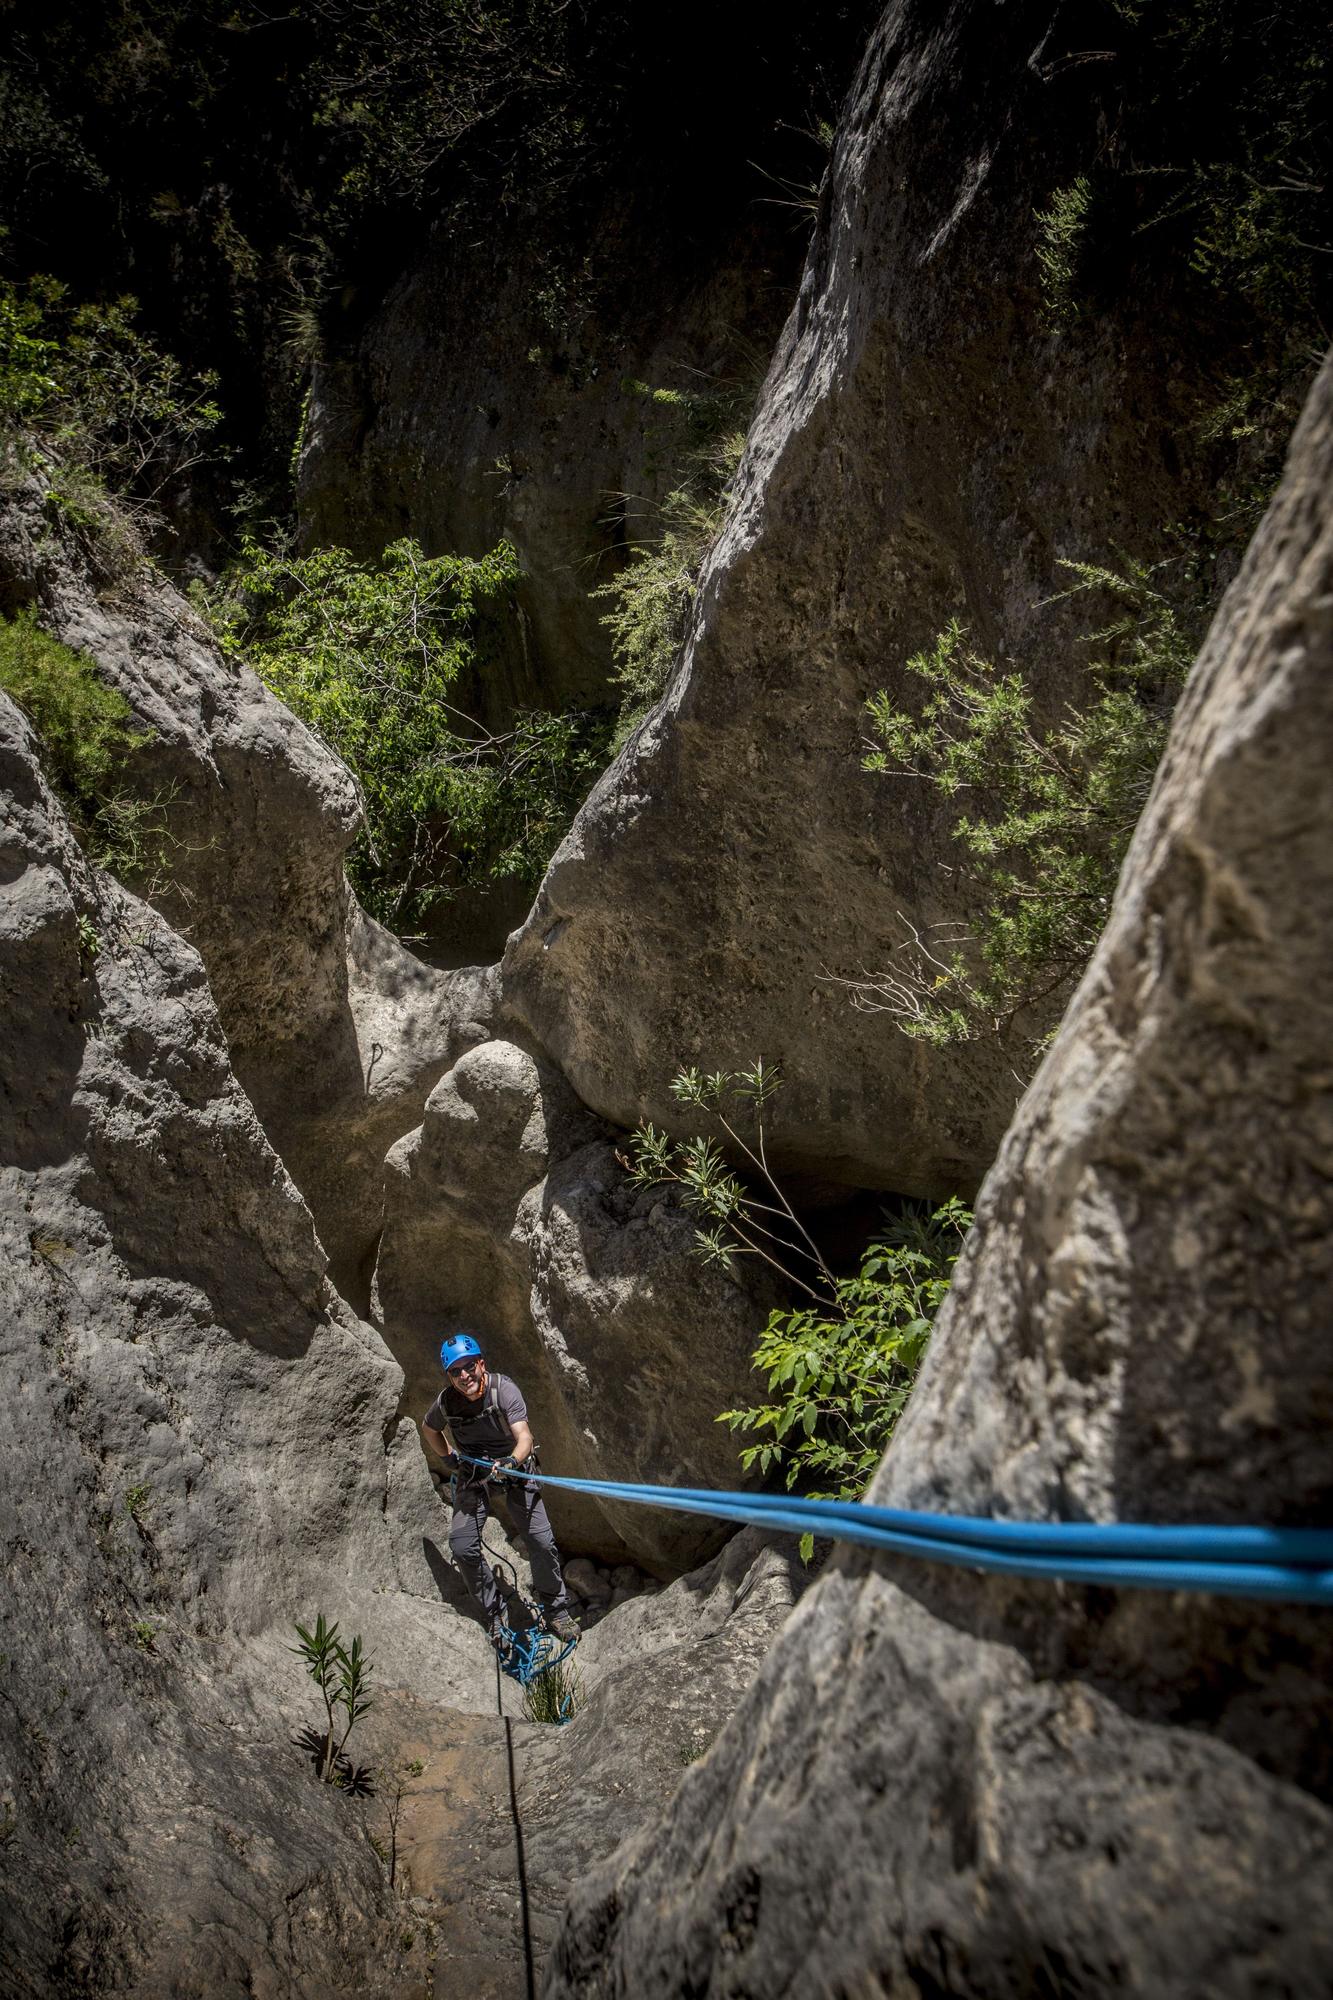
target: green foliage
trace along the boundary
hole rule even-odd
[[[55,396],[59,386],[53,370],[54,342],[43,337],[44,317],[39,301],[7,283],[0,282],[0,421],[24,420]]]
[[[788,1489],[798,1485],[813,1497],[856,1498],[864,1490],[905,1407],[939,1307],[946,1295],[972,1214],[954,1198],[929,1214],[910,1215],[894,1232],[868,1246],[856,1277],[835,1279],[832,1298],[824,1305],[773,1312],[753,1357],[755,1367],[766,1374],[770,1400],[750,1408],[724,1411],[719,1420],[756,1438],[740,1453],[743,1467],[782,1473]],[[810,1537],[802,1547],[808,1560]]]
[[[30,608],[0,622],[0,683],[22,709],[40,739],[49,776],[65,796],[87,817],[93,816],[127,757],[146,737],[131,727],[131,711],[123,696],[102,680],[94,664],[43,631]]]
[[[326,1719],[320,1773],[322,1782],[338,1783],[339,1761],[352,1730],[374,1704],[366,1691],[372,1663],[363,1655],[361,1636],[354,1637],[349,1648],[340,1643],[337,1624],[329,1625],[321,1611],[312,1630],[297,1624],[298,1644],[289,1648],[303,1660],[307,1671],[322,1695]]]
[[[931,650],[909,659],[908,670],[927,685],[926,701],[915,715],[899,709],[883,691],[866,705],[874,741],[863,762],[869,771],[925,777],[942,798],[959,807],[953,826],[981,904],[971,929],[947,930],[936,950],[915,935],[904,964],[855,986],[858,1003],[894,1013],[905,1033],[940,1045],[992,1031],[1005,1037],[1016,1016],[1050,1015],[1080,974],[1103,928],[1128,843],[1150,790],[1175,704],[1197,647],[1198,629],[1157,586],[1154,569],[1128,561],[1119,569],[1069,562],[1073,594],[1091,592],[1117,603],[1116,615],[1090,637],[1105,653],[1089,670],[1089,700],[1046,729],[1035,720],[1033,692],[1021,672],[1000,672],[976,652],[960,622],[952,622]]]
[[[159,1628],[153,1626],[150,1622],[141,1620],[133,1623],[130,1627],[130,1637],[137,1650],[150,1654],[156,1654],[155,1642]]]
[[[124,1498],[124,1507],[137,1526],[142,1524],[152,1492],[151,1486],[147,1484],[137,1484],[127,1489]]]
[[[1321,299],[1327,299],[1329,138],[1328,91],[1332,60],[1326,11],[1308,0],[1276,0],[1259,10],[1234,9],[1221,0],[1173,0],[1170,6],[1135,10],[1141,57],[1152,78],[1142,153],[1126,161],[1124,172],[1144,174],[1152,207],[1141,227],[1186,250],[1190,267],[1220,299],[1246,299],[1279,327],[1326,346]]]
[[[972,1215],[954,1198],[929,1214],[908,1211],[865,1250],[855,1278],[834,1274],[769,1167],[763,1113],[783,1084],[779,1068],[761,1060],[740,1071],[679,1070],[671,1088],[677,1102],[717,1121],[747,1177],[729,1167],[718,1140],[702,1135],[677,1142],[648,1124],[638,1128],[620,1162],[639,1185],[675,1184],[698,1221],[697,1250],[706,1261],[729,1269],[741,1256],[757,1256],[808,1298],[810,1304],[772,1312],[753,1358],[755,1368],[766,1375],[770,1401],[721,1413],[718,1420],[755,1437],[741,1452],[742,1465],[824,1497],[858,1497],[903,1410]],[[804,1537],[801,1551],[808,1560],[811,1538]]]
[[[205,456],[205,442],[221,420],[214,375],[190,377],[175,358],[156,347],[135,325],[138,303],[129,296],[107,303],[72,304],[63,285],[48,277],[36,277],[24,288],[0,280],[0,419],[39,436],[53,451],[59,464],[79,468],[123,495],[149,500]]]
[[[1327,343],[1333,296],[1328,190],[1333,161],[1328,103],[1332,56],[1326,8],[1311,0],[1271,0],[1262,7],[1238,7],[1214,0],[1114,0],[1098,34],[1100,47],[1082,59],[1090,100],[1083,123],[1090,140],[1083,169],[1033,213],[1039,284],[1047,324],[1067,327],[1095,294],[1099,307],[1121,308],[1141,299],[1169,343],[1178,317],[1209,326],[1212,339],[1199,362],[1183,356],[1182,381],[1205,406],[1199,429],[1220,438],[1225,427],[1208,408],[1216,391],[1211,367],[1223,356],[1224,406],[1241,390],[1246,403],[1246,444],[1235,460],[1271,486],[1296,412]],[[1054,55],[1051,74],[1080,59]]]
[[[1041,276],[1041,293],[1048,323],[1054,326],[1064,325],[1076,314],[1075,282],[1079,261],[1087,235],[1092,188],[1086,176],[1079,176],[1070,186],[1055,191],[1049,209],[1034,213],[1038,231],[1037,258]]]
[[[47,777],[59,795],[88,856],[95,865],[142,886],[155,887],[170,868],[169,794],[146,795],[134,782],[133,755],[151,735],[132,726],[130,708],[121,694],[103,681],[93,663],[44,632],[29,609],[10,619],[0,618],[0,683],[28,718],[38,738]],[[95,955],[98,939],[82,940],[88,956]]]
[[[523,1711],[528,1720],[539,1723],[557,1725],[567,1722],[583,1704],[583,1690],[580,1676],[572,1658],[565,1658],[536,1675],[523,1691]]]
[[[513,879],[535,883],[603,760],[605,721],[587,712],[522,712],[505,734],[488,733],[453,705],[458,681],[481,666],[519,572],[514,549],[504,542],[484,558],[426,557],[413,539],[392,543],[378,563],[363,564],[336,546],[301,557],[273,553],[247,539],[224,598],[210,607],[226,647],[244,653],[271,688],[346,760],[361,789],[366,828],[349,860],[349,874],[371,913],[400,933],[410,929],[458,887]]]
[[[653,528],[643,541],[632,542],[629,563],[611,580],[591,593],[611,606],[601,620],[610,633],[616,668],[611,680],[621,691],[620,739],[662,694],[684,636],[702,562],[723,521],[727,494],[742,454],[745,436],[744,415],[753,399],[753,384],[731,385],[710,393],[696,393],[627,380],[624,388],[649,404],[656,417],[670,420],[660,447],[680,469],[678,480],[655,511]]]
[[[729,1271],[739,1257],[757,1257],[815,1300],[838,1282],[768,1167],[763,1110],[781,1087],[780,1069],[760,1059],[747,1070],[703,1072],[693,1066],[677,1073],[670,1088],[678,1103],[712,1116],[759,1187],[748,1185],[733,1171],[717,1139],[700,1134],[678,1142],[648,1122],[632,1134],[629,1153],[618,1156],[634,1182],[642,1186],[676,1184],[689,1211],[698,1218],[695,1253],[706,1263]],[[750,1139],[741,1130],[742,1122],[753,1126]]]

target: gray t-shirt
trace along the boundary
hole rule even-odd
[[[512,1378],[491,1371],[483,1397],[471,1400],[447,1383],[426,1414],[425,1425],[440,1432],[447,1427],[460,1453],[482,1458],[507,1457],[513,1450],[514,1426],[527,1418],[526,1402]]]

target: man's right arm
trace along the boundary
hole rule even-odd
[[[447,1427],[435,1428],[429,1419],[437,1413],[439,1406],[437,1402],[431,1406],[421,1424],[422,1433],[429,1448],[441,1457],[447,1458],[455,1455],[456,1448]]]

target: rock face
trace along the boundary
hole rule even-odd
[[[309,1778],[291,1733],[319,1711],[286,1648],[293,1622],[320,1607],[372,1641],[386,1682],[432,1680],[462,1704],[485,1697],[486,1653],[480,1634],[443,1603],[429,1557],[443,1541],[440,1518],[411,1430],[396,1423],[401,1376],[380,1341],[332,1292],[310,1216],[235,1080],[200,958],[155,912],[88,868],[40,774],[27,727],[7,699],[0,703],[0,929],[5,1033],[0,1046],[0,1224],[4,1238],[2,1534],[8,1597],[0,1715],[0,1820],[4,1825],[4,1990],[32,1996],[129,1983],[140,1993],[239,1991],[249,1976],[314,1996],[348,1977],[386,1995],[409,1990],[385,1928],[391,1907],[358,1826]],[[292,1925],[269,1926],[286,1901]]]
[[[309,1203],[341,1288],[364,1304],[379,1221],[380,1164],[389,1145],[415,1122],[430,1087],[461,1046],[483,1034],[491,982],[482,970],[434,973],[360,911],[346,884],[342,865],[359,813],[348,770],[245,667],[221,654],[186,601],[133,557],[109,586],[83,539],[54,532],[40,479],[7,497],[0,523],[0,596],[11,605],[36,600],[51,632],[95,661],[153,736],[135,756],[134,773],[146,797],[164,801],[171,835],[147,893],[202,955],[236,1069],[274,1145]]]
[[[855,1012],[838,981],[894,966],[894,953],[968,912],[951,819],[925,786],[863,773],[864,699],[879,688],[919,705],[904,663],[960,615],[990,659],[1022,666],[1054,710],[1077,693],[1091,615],[1050,601],[1069,583],[1060,558],[1105,562],[1117,548],[1151,561],[1168,522],[1208,505],[1198,468],[1182,472],[1176,445],[1192,425],[1179,342],[1200,339],[1132,287],[1111,308],[1052,331],[1041,296],[1034,213],[1081,170],[1097,119],[1096,65],[1064,56],[1053,9],[1034,0],[995,16],[959,1],[930,23],[911,5],[890,8],[843,114],[801,290],[760,396],[728,521],[706,566],[684,654],[665,705],[643,725],[589,799],[504,960],[504,1000],[592,1108],[623,1126],[645,1118],[679,1129],[668,1086],[677,1065],[732,1066],[761,1057],[784,1064],[788,1086],[773,1108],[774,1148],[785,1166],[825,1181],[935,1195],[973,1188],[992,1159],[1019,1092],[1007,1064],[987,1039],[941,1051],[901,1035],[883,1014]]]
[[[1196,666],[1100,948],[984,1188],[973,1238],[909,1412],[871,1491],[883,1503],[1020,1517],[1310,1523],[1333,1519],[1328,1439],[1333,1400],[1326,1331],[1333,1305],[1328,1049],[1333,1027],[1333,808],[1326,768],[1333,715],[1333,361],[1329,361],[1298,431],[1285,480]],[[1231,1995],[1320,1990],[1333,1952],[1326,1883],[1333,1860],[1329,1690],[1333,1635],[1326,1614],[1258,1602],[1021,1584],[842,1555],[794,1618],[737,1717],[662,1826],[650,1829],[577,1894],[547,1990],[551,1996],[907,1991],[983,1996],[1036,1990]]]
[[[414,1924],[429,1923],[438,1992],[475,1994],[477,2000],[524,2000],[524,1922],[538,1982],[572,1884],[675,1795],[737,1704],[778,1628],[808,1580],[791,1550],[764,1546],[747,1531],[706,1567],[659,1594],[616,1611],[583,1640],[576,1659],[583,1701],[572,1722],[560,1731],[515,1719],[506,1728],[492,1716],[442,1716],[405,1702],[394,1719],[402,1745],[426,1766],[404,1807],[399,1846],[401,1877]],[[511,1755],[518,1817],[523,1832],[525,1903],[520,1897],[510,1787]],[[506,1686],[506,1715],[517,1710]]]
[[[561,84],[585,140],[549,167],[549,177],[462,212],[447,208],[419,238],[399,278],[369,311],[359,295],[326,317],[330,351],[314,370],[299,462],[299,503],[304,534],[373,555],[398,535],[413,533],[429,550],[480,554],[506,535],[522,558],[522,634],[475,692],[491,718],[518,703],[604,699],[612,653],[589,585],[612,575],[703,443],[696,399],[752,395],[799,281],[803,245],[792,198],[824,165],[811,126],[835,110],[875,16],[868,0],[838,0],[812,29],[802,15],[684,8],[665,36],[648,20],[595,23],[582,76],[576,64]],[[611,91],[619,107],[612,132],[596,92]]]
[[[549,1064],[512,1043],[492,1039],[465,1053],[430,1093],[422,1125],[391,1151],[373,1306],[408,1376],[409,1405],[419,1414],[438,1391],[440,1330],[454,1322],[480,1330],[491,1363],[520,1380],[548,1469],[573,1477],[734,1484],[736,1448],[715,1414],[749,1395],[749,1357],[770,1293],[707,1269],[692,1256],[694,1225],[667,1190],[640,1191],[629,1180],[599,1126]],[[718,1541],[705,1522],[552,1493],[551,1514],[565,1540],[616,1563],[627,1553],[650,1566],[678,1570]]]
[[[332,1292],[310,1216],[235,1080],[200,958],[151,908],[87,866],[42,778],[30,733],[11,703],[0,698],[0,1158],[3,1396],[0,1400],[0,1533],[8,1593],[0,1677],[0,1984],[19,2000],[128,1988],[148,2000],[274,1991],[309,2000],[354,1989],[387,2000],[419,1994],[435,1955],[450,1980],[467,1943],[488,1954],[480,1993],[521,1994],[505,1774],[491,1654],[445,1561],[446,1529],[411,1427],[396,1420],[402,1377],[379,1340]],[[532,1724],[518,1729],[537,1942],[550,1938],[575,1867],[597,1858],[675,1788],[681,1764],[729,1710],[794,1593],[787,1562],[753,1541],[667,1595],[616,1608],[588,1642],[589,1715],[553,1747]],[[290,1647],[293,1623],[321,1610],[367,1640],[377,1705],[352,1752],[385,1772],[418,1750],[469,1753],[445,1788],[446,1854],[436,1867],[439,1817],[403,1829],[410,1878],[388,1886],[388,1780],[364,1801],[317,1784],[301,1741],[323,1712]],[[486,1838],[476,1899],[462,1896],[469,1847],[454,1818],[461,1800]],[[566,1794],[579,1839],[545,1838]],[[653,1700],[657,1747],[644,1758],[643,1703]],[[425,1897],[429,1922],[401,1902],[408,1886]]]

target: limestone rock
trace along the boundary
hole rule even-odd
[[[1286,478],[1196,664],[1099,949],[983,1190],[976,1229],[911,1406],[870,1492],[879,1502],[1018,1517],[1306,1523],[1329,1521],[1333,1270],[1328,1051],[1333,1035],[1333,802],[1327,769],[1333,714],[1333,363],[1329,360],[1297,430]],[[1258,1601],[1042,1585],[841,1554],[798,1612],[688,1795],[578,1892],[557,1951],[548,1994],[910,1991],[989,1996],[1037,1990],[1236,1996],[1319,1991],[1332,1961],[1333,1771],[1329,1759],[1333,1634],[1326,1613]]]
[[[746,1530],[707,1566],[652,1598],[614,1610],[587,1632],[574,1657],[584,1699],[572,1722],[560,1730],[523,1722],[509,1685],[504,1694],[510,1737],[493,1717],[440,1718],[413,1702],[397,1706],[393,1734],[426,1767],[406,1805],[401,1834],[401,1864],[430,1930],[438,1992],[466,1991],[478,2000],[523,2000],[527,1987],[508,1777],[512,1755],[526,1866],[526,1909],[538,1987],[571,1885],[678,1792],[687,1800],[697,1787],[711,1746],[807,1580],[790,1542],[779,1548]]]
[[[203,957],[235,1067],[272,1142],[310,1205],[340,1286],[364,1304],[379,1218],[380,1166],[388,1146],[415,1123],[430,1087],[461,1048],[482,1035],[491,1004],[489,975],[478,969],[442,973],[427,967],[359,909],[344,880],[343,857],[359,821],[355,789],[345,766],[244,667],[221,653],[190,605],[143,563],[108,584],[83,541],[51,529],[42,480],[35,475],[6,493],[0,516],[0,597],[11,604],[35,600],[50,631],[95,662],[153,736],[135,755],[134,771],[144,793],[165,804],[171,836],[148,895]]]
[[[1169,522],[1208,510],[1208,469],[1182,470],[1174,442],[1194,425],[1185,386],[1216,326],[1191,331],[1135,299],[1057,335],[1043,321],[1034,215],[1071,178],[1070,133],[1096,125],[1094,64],[1058,57],[1067,28],[1048,4],[993,11],[954,2],[932,26],[906,5],[888,10],[842,117],[798,301],[779,343],[750,431],[728,519],[705,568],[686,645],[667,697],[593,791],[504,958],[503,999],[591,1107],[618,1125],[682,1126],[668,1087],[678,1065],[737,1068],[759,1057],[782,1064],[788,1082],[771,1109],[772,1153],[790,1171],[828,1182],[933,1196],[974,1189],[993,1157],[1020,1089],[996,1043],[985,1037],[941,1050],[902,1035],[886,1014],[855,1011],[841,982],[901,965],[912,938],[966,919],[970,892],[951,829],[956,814],[925,785],[863,772],[866,697],[881,688],[915,711],[921,690],[905,663],[961,616],[988,658],[1022,668],[1051,716],[1078,693],[1088,612],[1052,602],[1069,581],[1061,559],[1103,562],[1116,548],[1152,561]]]
[[[478,1329],[491,1362],[518,1381],[527,1400],[545,1471],[577,1477],[734,1484],[735,1443],[714,1418],[749,1394],[749,1358],[771,1297],[761,1283],[741,1282],[702,1266],[693,1255],[694,1225],[668,1191],[635,1189],[593,1119],[550,1064],[513,1044],[492,1040],[466,1052],[432,1091],[422,1125],[389,1152],[384,1226],[375,1278],[374,1309],[408,1377],[408,1405],[419,1417],[439,1388],[439,1331],[454,1322]],[[717,1543],[706,1522],[552,1492],[551,1516],[571,1545],[618,1563],[628,1553],[649,1566],[679,1569]]]
[[[491,1691],[489,1654],[444,1565],[444,1524],[412,1434],[397,1422],[401,1375],[380,1340],[332,1291],[309,1213],[237,1085],[200,957],[153,910],[89,869],[41,775],[30,733],[10,702],[0,698],[0,1288],[0,1536],[8,1585],[0,1689],[0,1820],[5,1823],[0,1985],[17,1996],[126,1985],[146,1996],[274,1987],[313,1999],[346,1981],[387,1997],[420,1989],[393,1942],[392,1907],[352,1802],[319,1788],[295,1739],[322,1711],[289,1648],[293,1624],[322,1610],[365,1638],[383,1685],[428,1681],[459,1706],[483,1705]]]

